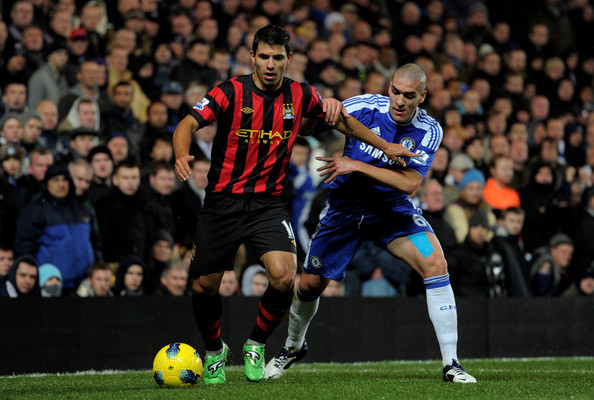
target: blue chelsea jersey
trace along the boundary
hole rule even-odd
[[[424,178],[432,163],[443,136],[441,125],[419,107],[410,122],[405,124],[397,124],[390,114],[390,106],[389,97],[380,95],[361,95],[345,100],[343,104],[350,115],[358,120],[377,135],[389,142],[397,143],[421,156],[416,158],[406,159],[408,166],[402,167],[388,157],[380,150],[360,141],[347,137],[345,146],[344,155],[354,160],[361,161],[376,167],[396,170],[405,168],[414,170]],[[414,212],[415,208],[406,193],[385,185],[365,176],[357,174],[340,175],[332,182],[329,202],[331,206],[339,210],[364,214],[371,213],[393,212],[408,213]]]

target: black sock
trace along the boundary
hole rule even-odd
[[[222,341],[220,337],[220,325],[222,314],[222,303],[220,295],[209,296],[193,293],[193,297],[192,299],[194,316],[199,330],[204,342],[206,351],[216,351],[222,348]]]
[[[264,343],[272,334],[281,322],[292,301],[294,291],[293,288],[285,292],[281,292],[269,285],[267,289],[263,295],[259,304],[259,310],[257,320],[253,330],[250,335],[249,339],[257,342]]]

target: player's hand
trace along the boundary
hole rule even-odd
[[[340,175],[350,174],[356,171],[358,162],[353,160],[346,156],[339,157],[316,157],[316,160],[327,162],[324,166],[317,168],[317,170],[322,178],[327,177],[324,181],[326,183],[330,182]]]
[[[341,114],[346,118],[351,117],[346,110],[343,105],[339,100],[332,98],[325,98],[323,104],[323,110],[326,116],[325,121],[328,125],[332,126],[336,125]]]
[[[407,149],[399,144],[390,142],[386,142],[386,145],[381,150],[391,159],[400,165],[404,167],[406,166],[406,162],[401,157],[420,157],[421,155],[413,152]]]
[[[177,176],[180,181],[186,181],[190,177],[191,173],[191,169],[189,163],[194,160],[194,156],[190,155],[186,155],[176,159],[174,168]]]

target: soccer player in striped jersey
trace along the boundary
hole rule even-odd
[[[191,170],[189,164],[193,159],[189,152],[192,135],[199,129],[217,120],[217,132],[214,139],[204,205],[199,216],[190,269],[193,279],[193,309],[197,325],[205,345],[205,384],[226,382],[224,367],[229,349],[219,336],[223,305],[218,291],[224,271],[233,269],[233,258],[242,242],[249,242],[266,270],[270,283],[260,302],[256,323],[243,348],[245,377],[251,382],[263,379],[265,366],[264,355],[265,342],[280,323],[292,301],[297,264],[295,239],[288,215],[284,193],[291,150],[300,129],[310,133],[314,120],[323,120],[336,129],[380,149],[397,163],[405,163],[400,157],[417,157],[409,149],[381,138],[343,111],[343,104],[334,99],[323,100],[314,87],[283,77],[292,56],[288,33],[280,27],[269,25],[255,33],[251,56],[254,74],[235,77],[222,83],[210,91],[179,124],[174,133],[175,171],[180,180],[187,181]],[[302,128],[302,118],[307,120]]]
[[[373,146],[348,137],[342,157],[318,157],[325,165],[317,170],[331,183],[328,204],[321,214],[318,227],[312,238],[299,285],[291,305],[288,335],[285,345],[266,367],[265,378],[280,378],[290,365],[304,357],[308,349],[305,336],[308,327],[318,308],[319,297],[330,280],[343,280],[345,269],[362,242],[369,240],[411,265],[424,279],[429,315],[434,327],[442,354],[443,380],[447,382],[477,382],[457,362],[457,317],[455,301],[442,248],[431,227],[409,197],[419,188],[429,169],[442,139],[442,127],[418,106],[426,97],[426,74],[417,64],[405,64],[395,72],[390,83],[389,96],[375,95],[361,95],[345,100],[344,105],[349,114],[387,141],[398,143],[420,156],[406,160],[406,167],[394,162]]]

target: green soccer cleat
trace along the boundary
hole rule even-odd
[[[214,356],[205,356],[204,371],[204,384],[217,384],[226,382],[225,367],[229,351],[229,348],[226,343],[223,342],[223,347],[222,351],[218,354]]]
[[[253,382],[258,382],[263,379],[265,370],[265,345],[249,345],[246,343],[243,347],[244,369],[244,373],[248,381]]]

